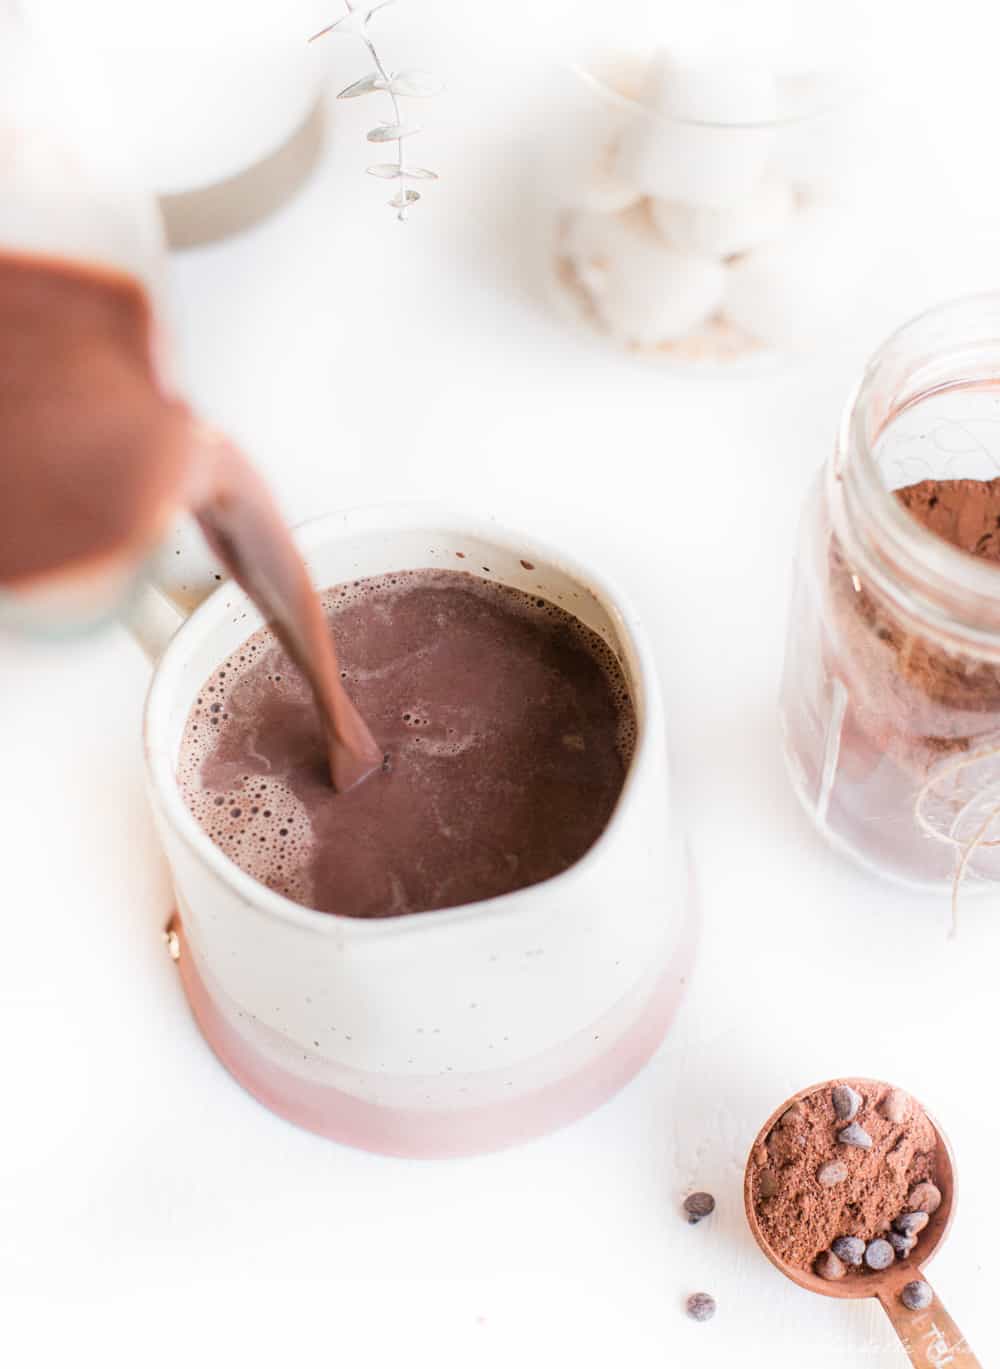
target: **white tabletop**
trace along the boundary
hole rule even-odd
[[[637,602],[655,639],[670,718],[679,813],[690,834],[705,917],[699,964],[679,1019],[654,1060],[615,1101],[559,1134],[498,1156],[435,1164],[376,1158],[322,1141],[269,1115],[230,1079],[200,1039],[159,936],[172,900],[143,793],[138,721],[149,667],[123,632],[61,648],[0,640],[3,908],[0,966],[0,1325],[10,1364],[201,1365],[503,1366],[507,1365],[900,1366],[904,1361],[875,1305],[819,1299],[786,1284],[758,1253],[744,1224],[739,1176],[756,1126],[789,1091],[841,1072],[889,1078],[920,1096],[949,1130],[963,1187],[954,1232],[932,1268],[937,1287],[986,1364],[1000,1356],[1000,1332],[993,1310],[1000,1113],[995,1064],[1000,921],[987,902],[968,902],[957,939],[948,941],[946,908],[877,883],[825,849],[796,805],[779,760],[776,702],[797,511],[866,351],[897,313],[837,352],[759,378],[693,378],[622,358],[550,317],[529,290],[521,161],[540,63],[518,57],[511,35],[491,45],[486,5],[473,34],[430,5],[428,48],[442,52],[453,95],[427,112],[426,157],[444,176],[404,230],[383,205],[385,187],[364,178],[363,115],[339,106],[320,168],[292,202],[244,234],[173,258],[178,354],[195,402],[244,441],[270,475],[291,517],[387,498],[439,498],[519,525],[600,564]],[[989,86],[941,51],[911,115],[918,170],[897,193],[913,210],[907,245],[919,265],[898,318],[948,293],[995,285],[1000,197]],[[692,1184],[716,1194],[717,1214],[695,1229],[683,1224],[678,1203]],[[688,1322],[682,1300],[700,1288],[719,1299],[711,1325]],[[355,74],[346,51],[335,59],[339,85]]]

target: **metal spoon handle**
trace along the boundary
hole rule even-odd
[[[964,1336],[935,1294],[929,1306],[921,1310],[912,1310],[906,1307],[900,1296],[905,1285],[913,1280],[927,1281],[922,1272],[914,1266],[902,1264],[895,1273],[895,1277],[881,1284],[877,1296],[913,1365],[920,1369],[982,1369],[980,1362],[970,1348]]]

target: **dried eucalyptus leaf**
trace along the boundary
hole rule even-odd
[[[398,179],[404,174],[396,163],[383,163],[371,165],[366,168],[367,174],[383,179]]]
[[[386,89],[385,83],[377,72],[371,72],[338,93],[336,99],[345,99],[356,98],[367,94]]]
[[[426,98],[439,94],[442,89],[442,83],[425,71],[415,69],[401,71],[393,74],[387,88],[392,94],[405,97]]]
[[[419,192],[408,189],[399,192],[388,202],[390,206],[399,209],[405,208],[415,203],[421,198]]]
[[[368,142],[380,143],[396,141],[419,132],[419,128],[413,125],[391,124],[383,124],[370,129],[366,135]]]
[[[312,43],[327,35],[356,36],[363,39],[367,39],[367,24],[370,14],[360,10],[351,10],[346,14],[312,35],[308,41]]]

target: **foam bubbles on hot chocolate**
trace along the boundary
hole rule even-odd
[[[229,707],[235,693],[238,699],[241,688],[289,689],[307,699],[306,684],[290,664],[268,628],[258,631],[214,673],[199,695],[186,724],[177,774],[186,802],[203,829],[227,856],[257,880],[299,902],[308,903],[312,891],[305,867],[312,836],[309,820],[303,805],[281,777],[245,771],[233,774],[231,784],[221,793],[201,785],[201,768],[216,746],[220,732],[231,720]],[[270,770],[270,763],[254,751],[252,731],[245,736],[247,760],[261,759]],[[254,673],[258,663],[263,667],[262,679]]]
[[[636,743],[635,714],[621,664],[610,646],[566,609],[534,595],[460,571],[396,572],[336,586],[322,596],[326,616],[338,639],[343,685],[386,745],[384,771],[348,794],[336,795],[324,779],[321,740],[309,690],[268,628],[261,629],[233,653],[205,683],[189,715],[181,747],[178,776],[187,805],[213,842],[254,879],[307,906],[371,917],[450,906],[503,893],[561,872],[593,845],[613,811]]]

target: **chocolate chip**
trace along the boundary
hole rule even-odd
[[[835,1239],[832,1243],[832,1250],[835,1255],[846,1264],[856,1267],[861,1266],[865,1252],[865,1243],[862,1239],[851,1236],[842,1236]]]
[[[929,1285],[923,1280],[916,1280],[905,1284],[900,1293],[900,1299],[907,1308],[914,1311],[921,1310],[929,1306],[933,1300],[933,1292]]]
[[[831,1251],[827,1251],[818,1257],[814,1267],[817,1274],[825,1280],[835,1281],[844,1277],[846,1273],[846,1266],[838,1256]]]
[[[904,1236],[916,1236],[925,1229],[929,1221],[928,1213],[921,1211],[912,1211],[899,1215],[893,1222],[894,1229]]]
[[[895,1253],[889,1242],[880,1238],[876,1238],[868,1244],[865,1250],[864,1260],[870,1269],[880,1271],[889,1267],[895,1261]]]
[[[689,1224],[696,1224],[712,1213],[715,1207],[715,1201],[713,1196],[706,1192],[696,1192],[686,1198],[683,1205]]]
[[[817,1181],[822,1188],[831,1188],[847,1179],[848,1171],[847,1165],[840,1161],[833,1161],[823,1165],[817,1173]]]
[[[911,1254],[917,1243],[917,1237],[913,1235],[904,1235],[892,1230],[886,1237],[892,1246],[898,1260],[905,1260]]]
[[[758,1184],[758,1194],[760,1198],[765,1199],[775,1196],[779,1189],[779,1182],[777,1177],[773,1171],[769,1170],[762,1170],[759,1175]]]
[[[851,1123],[837,1134],[837,1140],[843,1144],[859,1148],[870,1149],[872,1145],[872,1140],[868,1133],[856,1122]]]
[[[909,1098],[902,1090],[893,1089],[883,1098],[878,1107],[879,1113],[887,1120],[894,1124],[900,1124],[905,1120]]]
[[[714,1297],[705,1292],[699,1292],[692,1295],[687,1299],[686,1306],[687,1315],[695,1321],[704,1322],[714,1317],[717,1307]]]
[[[777,1124],[778,1127],[785,1127],[791,1125],[796,1121],[803,1116],[803,1108],[800,1102],[794,1102],[783,1112]]]
[[[905,1132],[902,1132],[896,1143],[886,1155],[885,1160],[887,1167],[899,1176],[901,1181],[912,1158],[911,1147]]]
[[[930,1215],[937,1211],[942,1201],[942,1194],[936,1185],[929,1181],[923,1181],[915,1186],[908,1197],[908,1207],[914,1211],[922,1211]]]
[[[849,1122],[855,1118],[863,1102],[861,1095],[849,1085],[838,1085],[832,1091],[832,1099],[834,1111],[837,1119]]]

